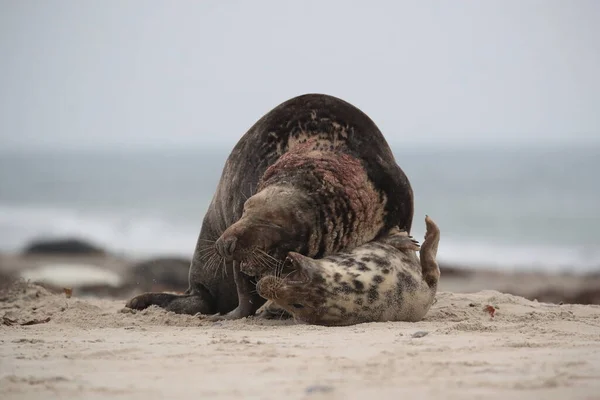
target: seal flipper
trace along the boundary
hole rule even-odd
[[[386,234],[388,235],[381,239],[381,242],[392,246],[399,250],[410,250],[419,251],[420,247],[419,243],[411,236],[405,231],[400,230],[397,228],[393,228]]]
[[[438,264],[436,260],[437,253],[440,236],[440,230],[433,220],[427,215],[425,219],[426,225],[426,230],[425,239],[420,250],[420,261],[422,269],[422,277],[430,288],[436,287],[440,277],[440,272]]]
[[[258,309],[264,304],[266,300],[259,296],[256,292],[256,286],[251,277],[241,272],[239,262],[235,261],[233,263],[233,270],[234,280],[236,284],[238,299],[238,305],[235,309],[224,315],[216,314],[206,318],[211,321],[228,320],[241,319],[255,314]]]
[[[168,293],[152,292],[144,293],[133,298],[126,303],[125,307],[138,310],[144,309],[152,305],[158,306],[172,312],[179,314],[185,314],[194,315],[198,313],[203,314],[208,314],[212,313],[214,309],[212,300],[207,292],[202,291],[194,293],[180,295]]]
[[[271,300],[267,300],[267,302],[256,312],[256,316],[260,318],[267,319],[275,319],[280,320],[293,318],[291,314],[282,308],[278,306]]]

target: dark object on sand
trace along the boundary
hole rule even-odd
[[[163,258],[156,258],[143,261],[133,266],[128,273],[126,280],[127,284],[133,286],[137,290],[146,292],[151,291],[178,291],[182,292],[186,290],[188,286],[188,277],[191,260],[182,258],[161,257]]]
[[[61,255],[104,255],[106,254],[104,250],[88,242],[79,239],[69,238],[68,239],[46,240],[39,240],[33,241],[23,250],[23,254],[28,255],[46,255],[50,254]]]
[[[559,288],[553,288],[544,290],[539,292],[533,296],[529,296],[530,298],[534,298],[541,302],[560,304],[570,304],[593,305],[593,304],[600,305],[600,287],[589,287],[567,292]]]
[[[441,272],[441,275],[445,277],[467,278],[473,275],[474,271],[468,269],[468,268],[457,266],[452,264],[440,263],[439,267]]]

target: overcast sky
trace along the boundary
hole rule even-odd
[[[0,149],[40,148],[149,147],[202,145],[216,143],[231,146],[263,114],[286,99],[308,92],[330,93],[356,105],[372,117],[391,143],[448,143],[459,144],[513,142],[597,141],[600,136],[600,1],[409,1],[190,1],[0,0]]]

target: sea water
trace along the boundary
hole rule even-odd
[[[411,234],[421,241],[424,233],[424,217],[427,213],[439,224],[442,234],[438,257],[440,261],[461,265],[527,269],[584,271],[599,269],[600,259],[600,146],[576,147],[565,146],[516,148],[496,147],[453,149],[420,147],[405,148],[391,144],[396,160],[410,179],[415,195],[415,217]],[[114,252],[132,256],[179,255],[191,257],[202,220],[213,195],[230,148],[212,147],[180,150],[135,150],[9,152],[0,153],[0,252],[18,252],[32,239],[73,236],[88,239]]]

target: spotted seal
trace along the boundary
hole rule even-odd
[[[153,304],[178,313],[220,314],[223,318],[234,319],[253,315],[265,300],[255,292],[256,279],[275,270],[290,251],[316,258],[351,249],[374,239],[394,226],[410,231],[413,215],[413,192],[408,179],[396,162],[387,142],[373,121],[358,108],[338,98],[322,94],[305,94],[284,102],[259,119],[238,142],[227,159],[217,188],[204,219],[189,271],[189,288],[184,295],[161,293],[145,293],[130,300],[127,307],[141,309]]]
[[[313,324],[332,326],[385,321],[419,321],[425,316],[434,301],[440,273],[436,258],[440,234],[439,228],[427,215],[425,240],[420,248],[420,259],[415,255],[420,246],[405,232],[394,228],[378,240],[358,247],[348,253],[329,256],[322,259],[314,259],[291,252],[285,261],[294,267],[294,272],[282,277],[266,276],[257,282],[257,293],[292,314],[297,321]]]

